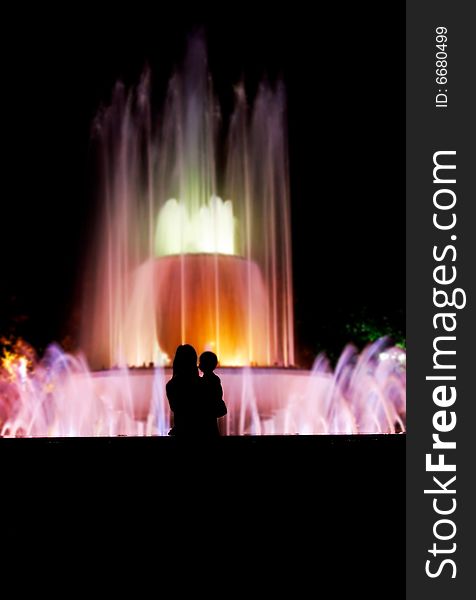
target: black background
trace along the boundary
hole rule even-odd
[[[347,327],[371,319],[384,331],[404,332],[404,86],[403,11],[369,5],[324,8],[312,13],[296,8],[278,9],[242,5],[231,8],[153,8],[134,4],[126,10],[73,9],[59,13],[47,9],[5,19],[12,38],[3,40],[3,140],[2,247],[2,275],[0,283],[0,335],[21,335],[41,352],[50,341],[63,341],[66,335],[77,338],[84,262],[97,209],[95,165],[90,133],[92,121],[100,105],[109,101],[113,84],[120,78],[130,85],[136,84],[146,63],[152,68],[155,105],[160,108],[168,78],[183,56],[187,35],[196,28],[204,28],[208,40],[210,68],[226,120],[232,106],[233,85],[244,76],[250,98],[263,75],[274,81],[280,75],[287,86],[288,106],[295,308],[298,360],[307,366],[319,350],[326,350],[335,358],[352,336]]]

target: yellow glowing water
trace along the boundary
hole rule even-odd
[[[155,236],[155,253],[157,257],[179,254],[210,253],[216,253],[228,255],[236,255],[235,238],[235,219],[231,200],[224,201],[216,196],[212,196],[209,201],[196,208],[189,208],[186,203],[175,199],[168,199],[160,210],[158,215]]]

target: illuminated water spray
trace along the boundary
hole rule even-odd
[[[193,344],[199,353],[209,348],[217,352],[228,413],[223,425],[226,434],[305,434],[393,432],[404,430],[406,409],[405,352],[382,339],[360,352],[347,345],[333,371],[325,357],[318,356],[311,371],[286,368],[294,364],[290,221],[284,89],[261,84],[252,105],[248,105],[242,85],[236,89],[235,106],[224,137],[220,113],[207,69],[204,40],[192,39],[183,69],[172,77],[160,117],[152,113],[149,75],[145,74],[137,90],[127,91],[123,85],[116,85],[111,105],[100,113],[94,126],[100,146],[102,212],[87,285],[82,334],[83,353],[71,356],[52,345],[40,361],[23,345],[0,356],[0,436],[25,436],[166,435],[170,427],[170,414],[164,386],[171,373],[165,367],[180,343]],[[154,369],[128,369],[153,363]],[[226,136],[226,145],[217,143]]]
[[[242,86],[237,88],[235,108],[229,123],[225,148],[217,144],[221,120],[207,68],[205,46],[201,37],[191,41],[183,70],[175,74],[169,84],[166,102],[160,118],[152,116],[149,79],[146,73],[136,91],[127,92],[121,84],[116,87],[111,106],[101,113],[96,124],[102,150],[103,192],[105,204],[100,238],[94,258],[96,274],[86,313],[84,347],[93,366],[163,364],[180,343],[192,343],[199,352],[210,348],[218,354],[222,365],[289,365],[294,363],[290,226],[285,129],[285,103],[283,87],[261,84],[253,106],[248,106]]]

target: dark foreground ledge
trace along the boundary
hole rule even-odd
[[[333,447],[339,446],[358,445],[362,447],[377,443],[395,446],[404,444],[405,434],[388,435],[384,434],[367,434],[353,435],[343,434],[341,435],[272,435],[256,436],[252,435],[238,436],[222,436],[207,442],[207,439],[198,437],[193,443],[203,445],[216,443],[230,446],[261,446],[281,444],[294,445],[317,445]],[[92,445],[98,447],[119,447],[123,445],[142,445],[142,447],[160,447],[164,448],[171,447],[184,442],[183,439],[171,436],[119,436],[115,437],[68,437],[0,438],[0,449],[25,445],[32,447],[49,446],[57,446],[70,447],[82,444]]]
[[[157,484],[163,482],[165,477],[182,476],[190,467],[190,477],[213,473],[220,483],[232,482],[246,486],[250,478],[270,475],[277,477],[276,482],[284,482],[301,477],[305,480],[312,480],[317,476],[338,480],[343,486],[346,481],[362,480],[376,487],[388,480],[398,487],[403,486],[406,435],[402,434],[391,435],[261,436],[222,437],[215,440],[197,439],[181,439],[169,437],[53,438],[26,438],[20,439],[0,438],[0,464],[13,475],[29,472],[33,477],[41,476],[37,469],[46,477],[53,476],[58,467],[64,479],[78,477],[77,467],[93,476],[119,475],[126,483],[128,478],[142,474],[155,478]]]
[[[104,461],[112,467],[118,461],[122,464],[131,462],[137,465],[161,465],[165,470],[170,461],[189,459],[191,463],[205,459],[214,463],[230,460],[236,465],[247,467],[253,472],[263,459],[269,467],[292,464],[294,469],[304,466],[324,467],[331,466],[342,468],[344,473],[351,465],[365,461],[361,466],[363,471],[369,474],[375,469],[383,468],[386,472],[398,468],[404,461],[406,435],[402,434],[390,435],[369,435],[272,436],[230,436],[209,440],[201,438],[193,439],[183,439],[171,437],[125,437],[65,438],[0,438],[0,460],[4,466],[11,461],[24,460],[28,463],[46,460],[52,464],[61,464],[63,460],[87,462],[92,469],[96,469]]]
[[[60,484],[94,486],[98,490],[130,490],[136,485],[143,489],[148,486],[175,492],[178,485],[197,485],[212,493],[215,489],[224,494],[228,487],[236,495],[252,493],[256,500],[261,492],[266,497],[276,493],[312,493],[317,503],[327,500],[340,502],[344,493],[349,503],[372,502],[377,498],[391,510],[396,510],[397,503],[403,502],[405,474],[405,435],[265,436],[222,437],[215,440],[184,440],[167,437],[63,438],[48,438],[0,439],[0,461],[4,485],[14,480],[53,486]]]

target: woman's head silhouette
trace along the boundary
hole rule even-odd
[[[198,359],[195,349],[189,344],[179,345],[177,348],[173,363],[173,376],[189,376],[198,375],[197,359]]]

